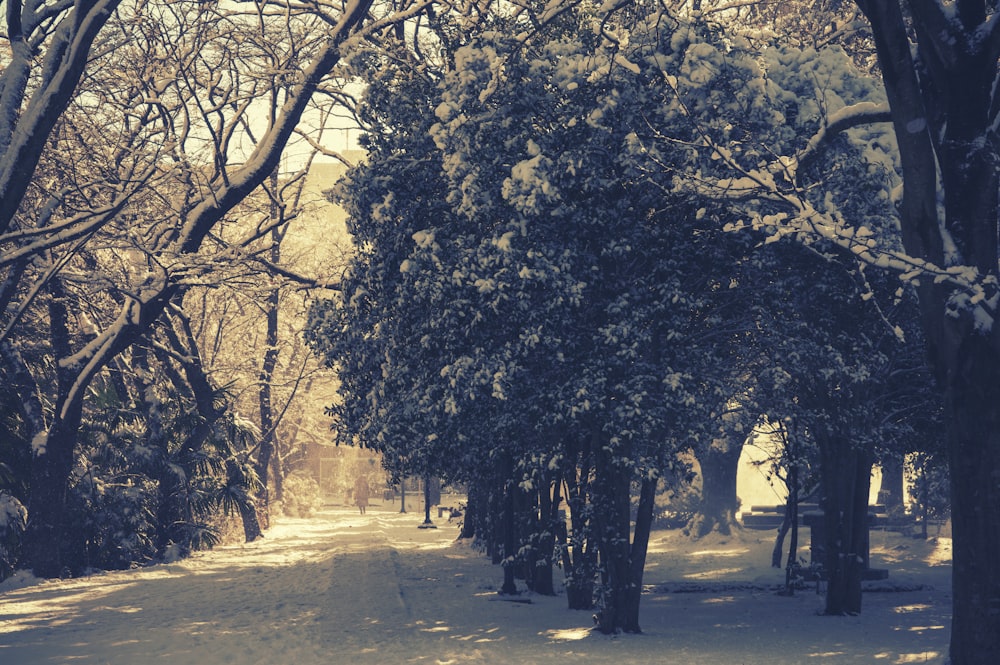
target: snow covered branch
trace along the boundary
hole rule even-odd
[[[809,141],[804,149],[797,154],[795,158],[797,164],[801,167],[815,159],[822,146],[843,131],[866,124],[892,121],[891,111],[887,103],[862,102],[857,104],[843,107],[826,118],[826,122]]]
[[[16,3],[8,3],[7,10],[8,25],[16,28],[12,45],[16,62],[11,63],[11,68],[21,73],[20,81],[10,81],[5,70],[0,91],[0,232],[7,229],[23,199],[49,135],[72,97],[88,60],[93,41],[119,4],[120,0],[85,0],[74,4],[73,9],[62,16],[47,49],[37,89],[29,97],[26,91],[30,73],[30,61],[35,44],[35,36],[21,33],[21,29],[28,26],[45,29],[36,22],[33,14],[36,4],[25,8]],[[27,16],[18,15],[19,9],[27,12]]]

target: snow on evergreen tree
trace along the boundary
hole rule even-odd
[[[641,527],[630,541],[632,484],[641,488],[636,524],[646,527],[656,484],[682,470],[677,453],[710,442],[729,400],[764,374],[783,385],[761,393],[801,402],[814,393],[808,426],[819,437],[821,423],[840,418],[826,449],[836,456],[855,451],[866,474],[882,427],[854,428],[891,409],[870,399],[869,384],[899,354],[901,326],[888,325],[882,306],[908,296],[859,269],[853,249],[871,239],[887,252],[898,252],[892,193],[897,184],[890,134],[853,124],[857,116],[881,113],[879,88],[841,49],[756,48],[699,17],[684,18],[642,3],[628,12],[567,11],[527,38],[517,17],[495,16],[459,39],[443,25],[439,37],[448,55],[437,67],[409,51],[362,61],[382,84],[369,90],[362,106],[369,125],[369,159],[342,182],[336,194],[348,211],[358,253],[337,299],[315,307],[311,342],[342,375],[344,403],[334,408],[342,440],[376,448],[401,470],[449,472],[455,480],[496,482],[495,506],[512,501],[512,484],[571,506],[572,528],[562,545],[571,598],[587,595],[597,571],[598,625],[602,631],[637,631],[644,545]],[[829,232],[806,235],[806,225],[837,222]],[[757,401],[747,406],[775,413],[775,402]],[[831,515],[854,500],[843,496],[830,505]],[[790,235],[807,241],[808,248],[778,242]],[[597,560],[574,557],[593,544]],[[567,480],[573,497],[551,492]],[[834,469],[830,482],[839,482],[846,472]],[[515,565],[509,541],[502,556]]]

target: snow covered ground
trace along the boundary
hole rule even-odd
[[[143,665],[150,663],[273,665],[424,663],[435,665],[482,663],[624,663],[757,665],[943,663],[947,649],[950,606],[950,540],[926,542],[888,533],[872,533],[873,565],[891,569],[889,583],[865,594],[862,616],[826,617],[816,614],[823,600],[811,590],[781,598],[770,589],[784,580],[782,572],[768,567],[771,532],[749,532],[739,537],[689,543],[677,532],[654,532],[645,580],[650,590],[642,599],[643,634],[612,637],[590,632],[590,613],[565,610],[565,599],[526,595],[527,603],[498,599],[500,571],[465,543],[456,543],[457,528],[441,519],[437,530],[415,528],[422,516],[387,505],[360,516],[351,508],[329,507],[311,519],[282,519],[261,542],[215,549],[181,562],[72,580],[40,582],[23,576],[0,583],[0,664],[13,665],[60,663]]]

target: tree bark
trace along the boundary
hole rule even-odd
[[[277,424],[275,420],[272,397],[273,376],[279,354],[278,343],[278,334],[280,291],[276,286],[269,290],[264,306],[265,310],[265,349],[260,371],[258,396],[261,434],[256,461],[254,467],[261,485],[257,498],[257,508],[263,528],[269,528],[269,488],[268,477],[275,446]],[[269,211],[270,222],[275,225],[271,232],[269,258],[273,265],[279,265],[281,257],[281,243],[284,234],[278,224],[281,213],[278,203],[278,173],[276,168],[269,177],[271,196]]]
[[[736,487],[736,482],[744,437],[736,432],[728,436],[714,440],[707,448],[698,455],[702,481],[701,498],[698,513],[693,516],[686,528],[688,534],[695,539],[701,538],[714,531],[724,535],[730,535],[733,531],[741,528],[736,519],[739,503]]]
[[[821,498],[824,530],[824,568],[827,578],[827,593],[824,613],[830,615],[857,615],[862,609],[861,581],[867,563],[868,541],[868,501],[872,460],[870,454],[857,448],[840,436],[823,433],[815,436],[820,447],[823,494]]]
[[[797,464],[793,461],[788,469],[788,485],[789,492],[786,504],[786,510],[784,524],[788,524],[791,532],[788,553],[785,566],[785,592],[790,596],[794,591],[793,574],[798,563],[797,558],[799,539],[799,483],[799,469]],[[792,455],[793,460],[798,456]]]
[[[266,326],[265,351],[259,378],[258,391],[261,435],[254,467],[261,484],[257,499],[258,509],[265,529],[269,526],[268,476],[275,447],[276,426],[272,402],[272,381],[278,355],[278,289],[274,288],[269,294],[265,307]]]
[[[545,479],[539,493],[539,510],[542,532],[538,537],[538,544],[539,556],[533,570],[534,586],[534,591],[539,594],[552,596],[556,595],[553,568],[555,551],[556,533],[559,527],[561,496],[560,491],[561,483],[554,478],[554,474],[547,471],[544,475]]]
[[[781,568],[782,564],[784,539],[791,527],[791,514],[792,510],[791,506],[786,503],[784,517],[781,525],[779,526],[774,546],[772,550],[771,562],[771,566],[775,568]]]
[[[566,496],[570,514],[572,532],[567,534],[562,528],[556,534],[562,544],[563,566],[566,578],[566,590],[568,610],[591,610],[594,606],[594,590],[596,566],[596,553],[591,536],[592,526],[588,506],[590,469],[589,454],[566,456],[574,462],[572,466],[562,471],[566,482]]]
[[[641,483],[640,495],[637,510],[633,538],[629,558],[629,582],[625,598],[625,619],[623,630],[628,633],[641,633],[639,614],[645,564],[653,521],[656,489],[658,482],[655,478],[644,478]]]
[[[57,388],[56,412],[53,416],[47,433],[37,435],[32,458],[31,492],[28,508],[28,521],[24,539],[24,554],[35,576],[45,578],[58,577],[79,568],[82,563],[69,560],[66,555],[72,546],[66,517],[68,510],[68,483],[72,468],[82,416],[83,390],[74,390],[75,372],[57,362],[56,374]],[[50,281],[49,318],[50,337],[55,357],[61,359],[70,356],[70,339],[62,283],[57,277]]]
[[[1000,29],[984,2],[954,2],[957,21],[946,15],[940,3],[907,3],[912,15],[911,33],[898,3],[879,0],[856,0],[871,23],[903,167],[904,193],[901,208],[901,224],[904,247],[910,255],[942,265],[968,265],[978,272],[985,302],[996,296],[998,273],[998,153],[994,128],[997,108],[995,81],[1000,50]],[[1000,522],[1000,442],[1000,335],[995,304],[982,309],[950,286],[927,277],[917,287],[931,364],[943,392],[952,490],[953,540],[953,605],[950,656],[952,665],[979,665],[994,661],[1000,650]],[[945,202],[944,219],[939,219],[937,205],[939,175]],[[917,37],[916,61],[909,36]]]
[[[51,12],[51,6],[6,2],[7,36],[11,46],[12,60],[5,62],[5,70],[0,75],[0,232],[7,231],[23,199],[52,130],[72,99],[90,56],[91,45],[99,32],[118,7],[120,0],[83,0],[64,6],[73,8],[44,18],[39,14]],[[51,30],[52,37],[42,59],[34,52],[39,34],[22,32],[23,27],[33,31]],[[33,75],[38,81],[38,87],[26,101],[26,86]],[[45,60],[40,72],[31,73],[32,60]],[[48,25],[51,19],[59,22],[55,27]]]
[[[952,581],[953,603],[951,658],[954,665],[968,665],[992,662],[1000,650],[1000,537],[1000,440],[1000,359],[992,349],[965,347],[946,392],[945,413],[949,428],[948,434],[952,501],[953,569]],[[969,346],[985,345],[985,340],[971,340]]]
[[[153,374],[149,361],[149,350],[146,345],[138,344],[133,347],[132,365],[135,371],[130,372],[133,381],[137,407],[146,422],[146,445],[157,452],[158,456],[152,476],[158,487],[158,504],[155,511],[156,517],[156,552],[162,555],[171,542],[176,542],[174,526],[183,522],[178,499],[182,489],[180,481],[170,462],[170,452],[168,448],[168,439],[165,435],[159,406],[153,398]],[[121,398],[124,402],[128,397],[128,393],[122,393]]]
[[[879,495],[879,502],[884,504],[886,512],[890,515],[902,515],[904,511],[904,463],[901,455],[889,453],[885,455],[881,463],[882,477]]]
[[[596,441],[594,447],[595,471],[595,486],[591,503],[596,525],[596,537],[599,551],[602,582],[599,607],[596,616],[596,627],[601,633],[612,634],[624,630],[627,624],[627,592],[630,580],[629,567],[630,519],[630,480],[625,469],[621,468],[608,446]]]
[[[483,498],[483,493],[480,482],[469,481],[468,486],[465,509],[463,513],[461,530],[459,538],[468,539],[477,537],[480,533],[480,526],[486,518],[483,513],[486,503]]]
[[[240,514],[244,533],[245,542],[252,542],[262,537],[263,533],[260,524],[257,511],[251,494],[247,493],[237,504],[237,508]],[[234,459],[230,458],[225,462],[229,483],[243,483],[243,471]]]
[[[502,527],[503,559],[502,564],[504,576],[500,594],[513,595],[518,594],[515,580],[515,555],[516,551],[515,522],[514,495],[517,490],[513,478],[513,466],[508,458],[503,463],[504,475],[504,481],[502,520]]]
[[[74,572],[80,562],[69,561],[67,557],[69,530],[65,520],[68,506],[68,479],[72,469],[77,429],[71,416],[59,419],[50,429],[46,441],[46,451],[42,454],[35,454],[32,459],[31,495],[28,522],[24,540],[25,559],[36,578],[55,578]],[[79,420],[79,406],[74,405],[75,414],[69,414]]]

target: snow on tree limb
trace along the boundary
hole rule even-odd
[[[0,153],[0,231],[7,229],[21,202],[49,135],[74,93],[90,54],[91,46],[98,33],[116,9],[121,0],[88,0],[77,4],[60,19],[40,73],[41,81],[23,109],[25,87],[19,87],[11,96],[6,86],[0,96],[0,116],[4,122],[0,139],[5,142]],[[8,3],[8,23],[16,15],[17,4]],[[26,70],[24,63],[14,63],[18,67]],[[31,53],[20,53],[25,59]],[[16,117],[13,125],[9,121]]]
[[[940,266],[929,260],[913,256],[901,249],[892,247],[866,226],[856,226],[843,218],[836,210],[822,211],[816,208],[798,187],[781,186],[775,181],[774,173],[789,172],[789,160],[780,157],[757,169],[748,169],[739,164],[725,147],[716,145],[705,135],[709,148],[734,176],[727,178],[688,180],[683,174],[677,177],[699,194],[713,198],[745,201],[755,198],[781,204],[785,212],[767,213],[751,208],[743,208],[747,221],[726,224],[725,230],[736,231],[748,228],[769,233],[765,243],[773,242],[787,236],[826,240],[849,252],[860,262],[897,273],[904,283],[916,283],[926,278],[937,284],[949,284],[957,290],[952,300],[955,309],[968,308],[973,311],[976,323],[983,331],[989,330],[996,316],[1000,295],[996,278],[991,275],[983,276],[975,267],[964,265]]]
[[[796,155],[795,160],[798,165],[804,165],[816,157],[822,145],[843,131],[865,124],[892,121],[891,112],[887,103],[862,102],[850,106],[846,106],[836,111],[827,118],[825,123],[809,141],[804,149]]]

